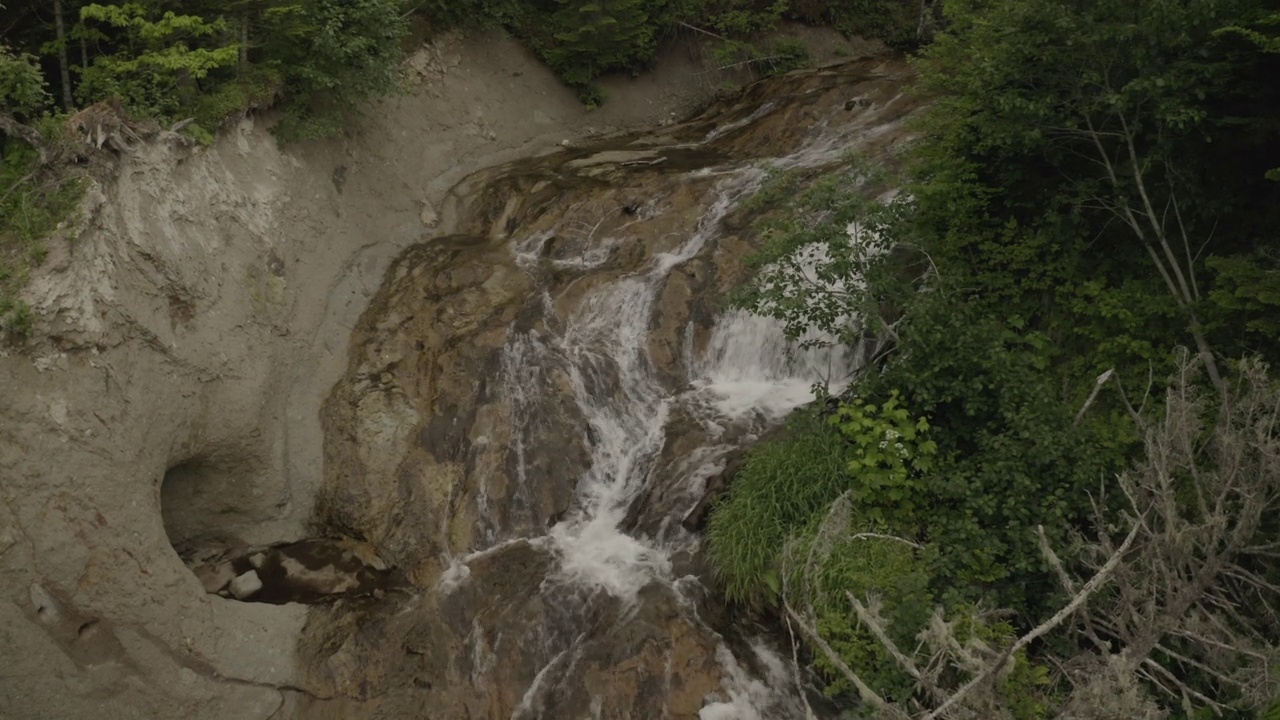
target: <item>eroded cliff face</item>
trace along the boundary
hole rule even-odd
[[[314,696],[298,699],[304,717],[567,718],[787,717],[800,712],[784,668],[766,653],[731,652],[704,598],[707,577],[697,555],[697,540],[680,522],[699,502],[704,485],[743,445],[807,397],[812,376],[785,359],[778,327],[727,345],[721,299],[743,273],[748,219],[735,204],[760,185],[764,165],[820,170],[854,147],[875,158],[903,139],[899,122],[915,104],[901,95],[909,71],[898,61],[878,58],[766,81],[682,124],[492,168],[469,177],[449,193],[457,224],[403,253],[353,332],[349,369],[324,405],[325,473],[317,504],[317,530],[364,537],[405,574],[405,585],[383,597],[315,608],[304,633],[305,679]],[[716,386],[726,364],[747,374]],[[834,368],[849,359],[824,357]]]
[[[673,59],[654,76],[614,88],[615,105],[591,115],[517,44],[498,35],[445,40],[417,52],[408,63],[415,89],[376,108],[358,131],[341,140],[280,150],[256,120],[246,118],[209,149],[192,148],[171,135],[133,148],[113,178],[92,188],[81,221],[65,233],[26,293],[37,314],[36,341],[0,355],[0,643],[0,718],[262,718],[291,712],[293,695],[345,693],[349,686],[298,668],[297,647],[308,612],[305,605],[245,603],[209,594],[178,554],[203,543],[255,547],[307,538],[326,451],[319,420],[323,401],[347,368],[350,335],[393,258],[411,244],[450,228],[459,216],[446,192],[473,171],[609,130],[658,123],[714,91],[695,66]],[[459,415],[495,412],[465,397],[492,342],[530,284],[497,247],[450,256],[449,244],[413,251],[445,281],[434,286],[441,326],[413,342],[430,343],[438,363],[407,390],[391,391],[382,368],[343,390],[359,396],[370,422],[346,429],[371,445],[349,451],[378,473],[388,461],[376,453],[414,458],[442,498],[469,473],[446,449],[465,440],[453,424],[438,420],[452,403]],[[410,538],[402,520],[371,520],[385,501],[390,518],[406,516],[394,497],[381,490],[366,492],[349,529],[379,540],[375,550],[425,583],[434,575],[427,547]],[[458,548],[471,542],[471,527],[452,510],[438,509],[413,523],[452,522]],[[550,488],[530,506],[561,507],[566,491]],[[452,338],[475,347],[470,354],[441,349]],[[402,278],[387,286],[415,293]]]

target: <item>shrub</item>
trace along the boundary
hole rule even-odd
[[[729,601],[760,608],[775,601],[780,590],[782,551],[787,541],[812,523],[817,516],[848,487],[848,446],[841,434],[814,411],[799,411],[782,435],[752,449],[737,473],[724,499],[715,508],[708,526],[708,546],[717,579]]]

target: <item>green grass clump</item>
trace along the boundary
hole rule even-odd
[[[36,152],[26,145],[15,141],[5,144],[0,166],[0,334],[15,338],[25,337],[30,333],[33,323],[32,309],[18,297],[32,270],[43,262],[47,254],[44,239],[73,214],[86,188],[83,179],[70,177],[49,177],[44,173],[36,171]]]
[[[708,530],[708,548],[719,584],[730,601],[751,606],[771,604],[780,590],[781,555],[785,544],[847,488],[848,444],[836,429],[828,424],[814,411],[800,411],[789,423],[783,434],[752,449],[737,473],[726,497],[716,508],[711,517]]]

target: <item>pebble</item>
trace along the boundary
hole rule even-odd
[[[262,581],[254,570],[250,570],[232,579],[230,586],[230,590],[233,596],[237,599],[242,600],[246,599],[262,589],[263,585]]]

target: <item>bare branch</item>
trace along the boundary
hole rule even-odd
[[[938,698],[944,697],[944,693],[932,681],[922,674],[914,662],[901,651],[887,633],[880,618],[867,609],[850,591],[844,593],[852,605],[861,624],[870,631],[895,660],[903,670],[909,674],[931,694]]]
[[[21,123],[11,114],[0,110],[0,131],[22,140],[35,149],[38,154],[37,165],[44,166],[49,163],[50,157],[47,147],[42,136],[34,127]]]
[[[1110,368],[1096,378],[1095,385],[1085,402],[1077,413],[1073,421],[1073,425],[1078,425],[1090,406],[1092,405],[1102,387],[1114,374],[1114,368]]]
[[[784,610],[786,614],[804,634],[854,687],[863,701],[875,708],[889,718],[896,720],[910,720],[910,716],[899,708],[887,702],[858,676],[843,660],[840,656],[821,636],[816,629],[801,617],[788,602],[784,601]]]
[[[1004,651],[999,659],[989,665],[985,671],[975,676],[935,710],[924,715],[922,720],[931,720],[942,716],[946,710],[960,701],[977,686],[986,681],[1002,668],[1008,660],[1032,642],[1055,628],[1084,604],[1092,594],[1105,584],[1117,567],[1137,536],[1142,525],[1136,522],[1128,535],[1113,555],[1084,585],[1071,601],[1049,619],[1021,637]]]

